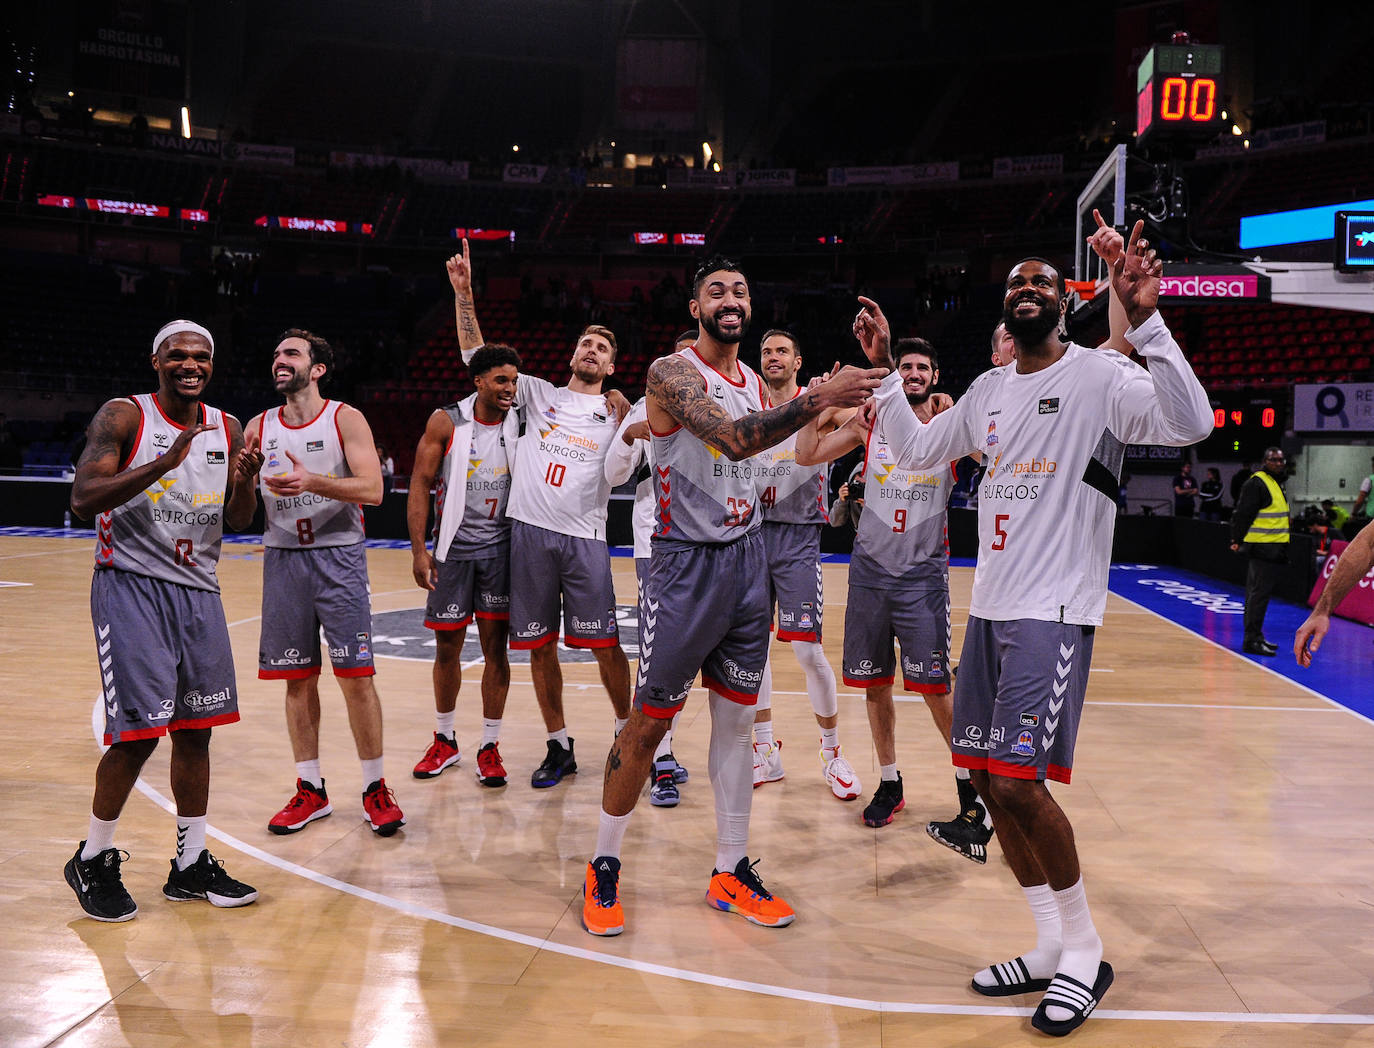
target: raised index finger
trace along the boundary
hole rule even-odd
[[[1093,213],[1093,217],[1096,221],[1099,229],[1108,228],[1108,226],[1100,212],[1097,208],[1094,208]]]
[[[462,240],[462,254],[464,262],[470,264],[470,257],[469,244],[467,239],[465,236]]]
[[[1128,237],[1126,247],[1126,253],[1131,254],[1135,253],[1144,228],[1144,222],[1141,218],[1133,226]]]

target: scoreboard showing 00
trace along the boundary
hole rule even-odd
[[[1220,45],[1171,44],[1154,46],[1141,62],[1137,76],[1137,143],[1142,145],[1151,140],[1204,140],[1214,137],[1223,127],[1223,49]]]

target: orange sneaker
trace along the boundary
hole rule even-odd
[[[706,896],[707,902],[718,909],[739,914],[752,923],[766,927],[783,927],[795,920],[795,913],[786,902],[770,893],[764,886],[749,860],[745,857],[741,859],[733,872],[714,871]]]
[[[624,929],[624,916],[618,894],[618,882],[620,870],[620,859],[600,855],[588,863],[583,889],[584,898],[582,921],[585,930],[591,934],[601,936],[613,936],[621,934]]]

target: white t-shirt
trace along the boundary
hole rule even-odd
[[[556,387],[545,380],[521,373],[517,384],[517,408],[523,409],[524,427],[516,451],[516,462],[507,512],[508,518],[575,537],[605,541],[607,510],[610,487],[604,474],[604,461],[619,424],[607,407],[604,396],[578,393],[564,387]]]
[[[1126,336],[1150,365],[1149,372],[1117,352],[1069,345],[1060,361],[1034,374],[1017,374],[1015,363],[980,374],[957,405],[922,426],[909,409],[898,374],[889,375],[878,392],[879,417],[898,467],[933,470],[976,450],[988,465],[979,493],[979,553],[969,614],[988,620],[1034,619],[1084,625],[1100,625],[1105,605],[1120,472],[1126,443],[1186,446],[1202,440],[1212,429],[1212,412],[1207,396],[1157,312]]]

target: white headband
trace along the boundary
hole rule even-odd
[[[173,335],[181,333],[194,333],[204,338],[209,344],[212,357],[214,352],[214,339],[210,332],[204,327],[190,320],[178,319],[165,324],[157,333],[153,341],[153,352],[157,353],[163,341]]]

